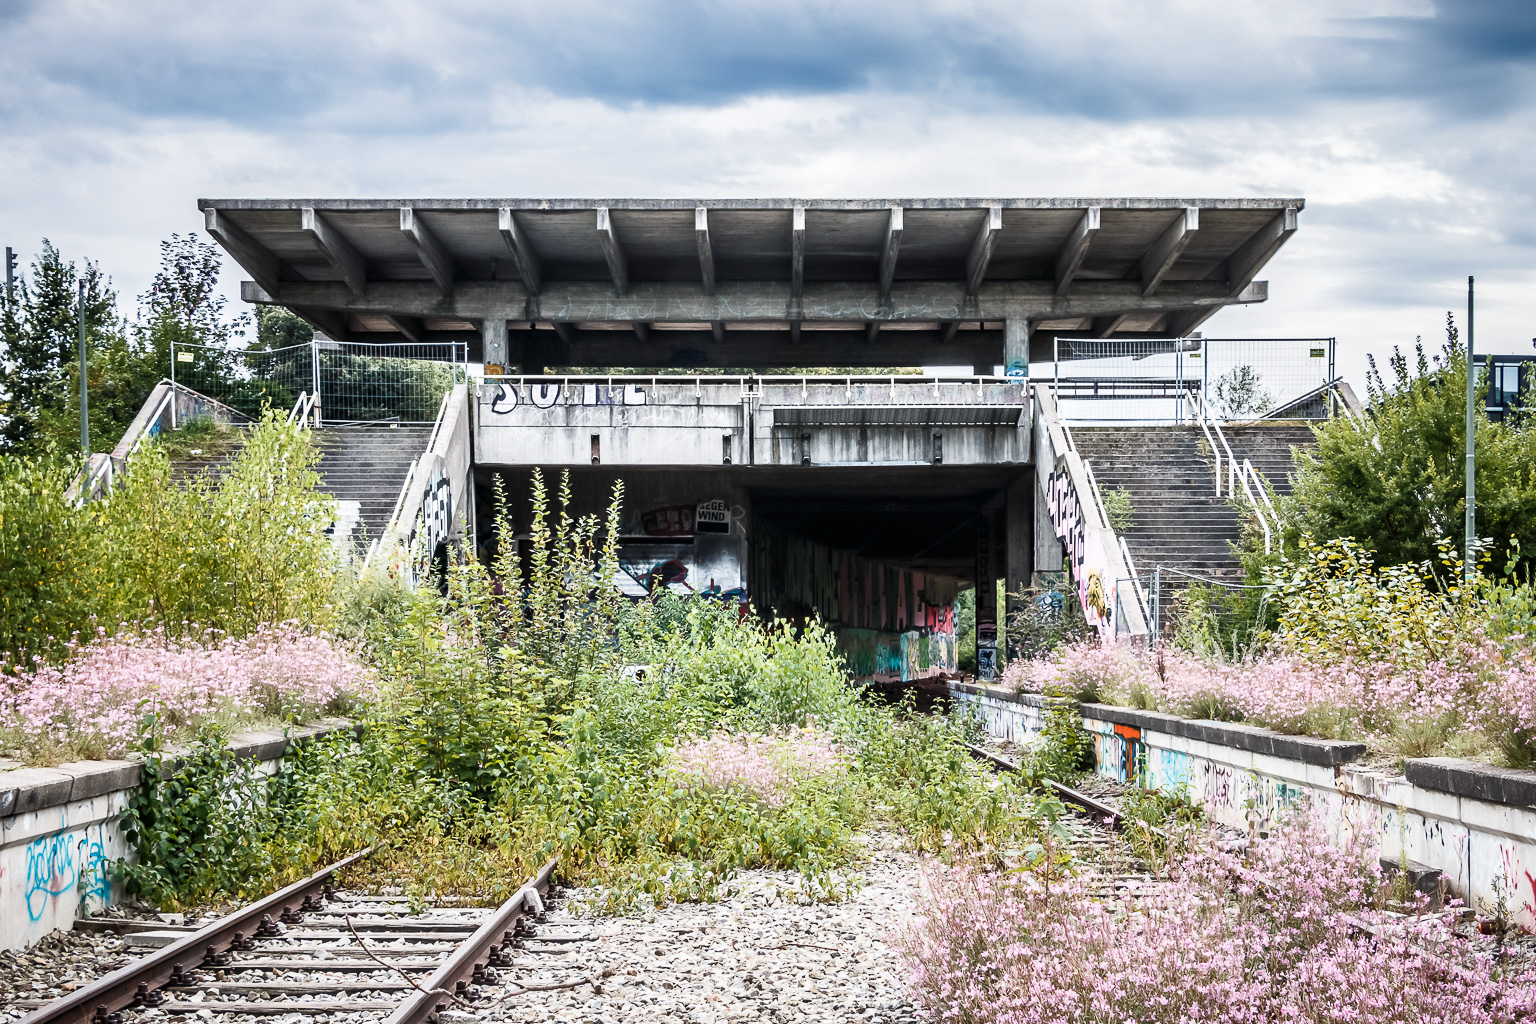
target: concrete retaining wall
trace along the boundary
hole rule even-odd
[[[1449,758],[1408,759],[1404,775],[1388,773],[1353,764],[1367,752],[1363,744],[1285,735],[1253,727],[1197,720],[1105,705],[1083,704],[1083,726],[1093,735],[1098,774],[1121,782],[1134,781],[1170,794],[1187,794],[1213,820],[1239,828],[1264,827],[1305,795],[1323,809],[1338,830],[1361,826],[1374,832],[1381,860],[1440,871],[1451,893],[1486,912],[1503,896],[1509,915],[1526,929],[1536,930],[1536,772],[1508,770]],[[951,697],[979,714],[991,734],[1021,744],[1033,743],[1043,728],[1045,697],[968,684],[950,684]]]
[[[20,949],[32,945],[56,929],[70,930],[76,917],[107,906],[122,894],[109,877],[109,866],[129,852],[118,823],[131,791],[140,781],[138,761],[90,761],[45,768],[23,768],[0,772],[0,949]],[[288,737],[274,731],[241,734],[230,743],[237,756],[260,760],[262,772],[275,773],[291,743],[302,743],[350,724],[327,723],[293,730]]]

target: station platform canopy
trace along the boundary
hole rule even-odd
[[[286,306],[335,341],[468,343],[471,360],[530,373],[549,367],[748,368],[958,365],[1026,373],[1029,360],[1049,358],[1052,336],[1130,339],[1184,337],[1225,305],[1265,301],[1268,285],[1255,277],[1296,229],[1302,199],[1024,199],[440,200],[201,199],[207,230],[252,278],[241,287],[247,301]]]

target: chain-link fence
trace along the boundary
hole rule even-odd
[[[405,344],[376,344],[319,340],[315,342],[315,374],[323,421],[361,422],[390,420],[405,423],[432,423],[446,391],[467,379],[467,349],[462,343]]]
[[[1332,410],[1329,386],[1335,379],[1335,339],[1206,339],[1197,337],[1160,339],[1105,339],[1055,338],[1052,387],[1063,416],[1072,422],[1183,421],[1191,414],[1190,396],[1196,393],[1219,419],[1250,420],[1268,417],[1309,419],[1326,418]]]
[[[433,423],[446,390],[467,379],[467,350],[462,343],[418,344],[377,344],[333,341],[321,338],[307,344],[267,350],[179,344],[172,345],[172,380],[255,418],[265,405],[282,411],[291,408],[301,394],[318,395],[321,421]]]
[[[267,350],[250,349],[238,350],[221,347],[173,343],[171,349],[171,377],[174,382],[229,406],[254,419],[260,415],[264,405],[283,411],[291,408],[299,395],[313,390],[314,380],[312,346],[307,344]]]

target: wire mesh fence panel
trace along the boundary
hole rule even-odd
[[[319,340],[315,341],[315,365],[323,419],[328,422],[396,421],[406,423],[432,423],[447,390],[466,379],[466,347],[459,343],[423,344],[376,344]]]
[[[1265,417],[1324,418],[1332,411],[1326,388],[1334,378],[1334,339],[1103,339],[1057,338],[1051,371],[1053,391],[1065,419],[1078,423],[1180,422],[1192,414],[1190,396],[1199,395],[1218,418],[1244,420]]]
[[[1212,413],[1223,419],[1241,420],[1272,416],[1292,418],[1325,418],[1328,412],[1321,393],[1334,377],[1334,339],[1207,339],[1203,352],[1194,357],[1201,365],[1203,395],[1208,399]]]
[[[1200,388],[1200,364],[1189,357],[1199,351],[1200,339],[1101,339],[1057,338],[1052,385],[1063,416],[1074,422],[1177,421],[1188,416],[1189,390]]]
[[[219,347],[176,343],[172,347],[172,378],[176,383],[227,405],[252,418],[258,417],[266,406],[280,410],[290,409],[300,394],[313,389],[312,350],[309,344],[273,349],[255,349],[237,350]]]
[[[1271,626],[1270,587],[1191,574],[1162,565],[1142,580],[1148,595],[1154,622],[1154,639],[1201,655],[1239,660],[1261,643]]]

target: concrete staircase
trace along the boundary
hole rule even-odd
[[[357,530],[351,537],[364,549],[384,532],[412,460],[424,453],[431,434],[431,426],[368,425],[364,426],[327,426],[314,431],[315,441],[322,455],[318,468],[322,477],[324,489],[341,503],[355,502]],[[349,507],[343,505],[340,518],[343,532],[347,525]]]
[[[424,453],[432,427],[375,425],[329,426],[313,430],[313,439],[321,455],[317,469],[322,478],[322,488],[339,502],[337,527],[344,538],[366,550],[370,543],[383,534],[412,460]],[[222,474],[241,449],[244,439],[243,430],[232,431],[235,441],[211,457],[191,456],[175,459],[172,468],[173,480],[184,481],[199,473]]]
[[[1230,547],[1240,539],[1240,511],[1225,497],[1214,494],[1214,463],[1199,427],[1168,426],[1078,427],[1071,429],[1077,449],[1090,464],[1102,491],[1124,487],[1130,494],[1135,513],[1134,526],[1123,535],[1138,572],[1145,578],[1159,565],[1195,574],[1240,582],[1242,570]],[[1311,428],[1302,422],[1257,423],[1224,431],[1237,460],[1248,458],[1279,494],[1290,494],[1294,469],[1291,447],[1314,445]]]

